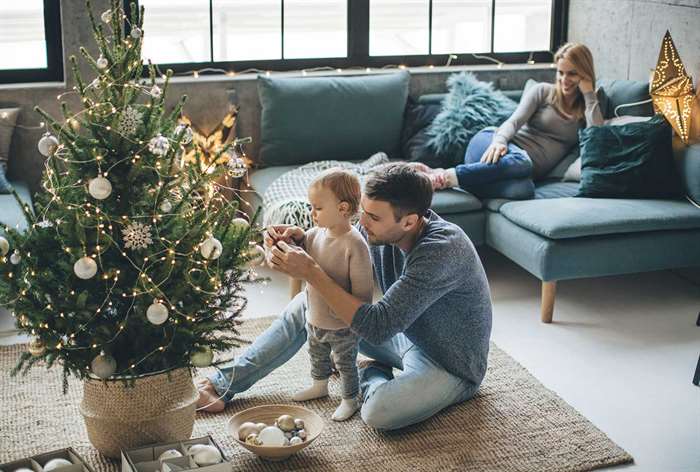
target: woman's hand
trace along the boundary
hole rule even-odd
[[[482,156],[480,162],[488,164],[496,164],[501,157],[506,154],[507,150],[507,146],[500,143],[492,143],[486,150]]]
[[[588,93],[593,91],[593,84],[591,80],[586,78],[582,78],[579,82],[578,87],[582,94]]]

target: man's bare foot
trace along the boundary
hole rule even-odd
[[[220,398],[213,385],[209,380],[198,382],[197,388],[199,393],[199,397],[197,401],[197,411],[204,411],[214,413],[223,411],[225,407],[225,402]]]

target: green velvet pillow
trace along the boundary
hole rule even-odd
[[[683,186],[676,171],[672,153],[672,129],[661,114],[656,116],[647,121],[616,126],[594,126],[579,130],[579,136],[582,170],[578,196],[584,197],[633,198],[660,198],[681,196],[683,190]]]
[[[409,71],[401,71],[395,73],[350,77],[324,77],[280,78],[259,76],[258,81],[258,91],[262,109],[260,163],[265,166],[302,164],[320,160],[362,160],[381,150],[393,158],[400,158],[400,139],[404,112],[408,97]]]

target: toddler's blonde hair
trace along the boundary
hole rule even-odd
[[[359,179],[355,174],[347,170],[340,168],[331,168],[323,172],[312,181],[311,185],[326,188],[333,192],[336,197],[342,202],[347,202],[349,206],[349,216],[354,216],[358,213],[361,194],[361,187]]]

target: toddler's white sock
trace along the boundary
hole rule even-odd
[[[313,380],[313,384],[309,387],[294,394],[292,398],[295,401],[305,401],[314,399],[324,397],[328,395],[328,379],[323,380]]]
[[[335,411],[332,416],[332,420],[337,421],[344,421],[350,418],[360,407],[359,401],[355,398],[351,399],[342,399],[341,403]]]
[[[446,180],[447,186],[448,188],[459,187],[459,183],[457,177],[455,168],[450,168],[446,170],[445,170],[444,174],[443,174]]]

